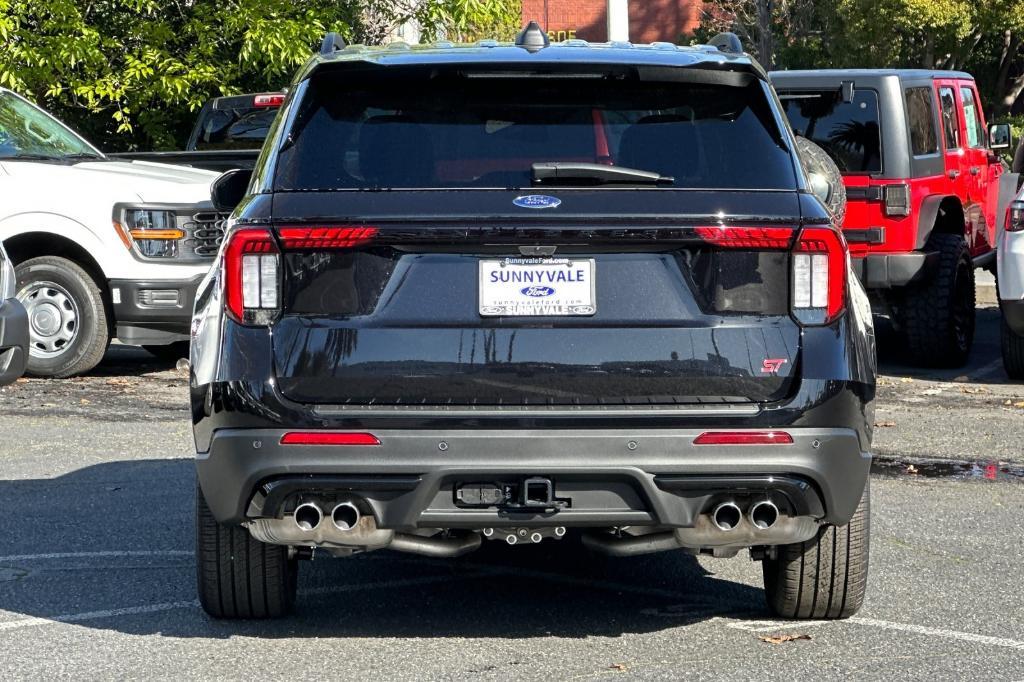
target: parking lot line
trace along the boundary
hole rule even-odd
[[[194,552],[190,550],[141,550],[139,551],[101,551],[30,554],[0,556],[0,563],[23,561],[64,559],[91,558],[116,557],[120,558],[137,557],[180,556],[193,556]]]

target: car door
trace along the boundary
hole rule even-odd
[[[995,232],[996,220],[995,213],[997,196],[990,197],[990,187],[997,191],[1000,171],[999,164],[991,164],[985,125],[975,85],[970,81],[960,81],[958,85],[960,101],[962,106],[964,137],[964,158],[967,174],[966,185],[970,204],[965,207],[976,232],[971,254],[976,255],[992,248],[995,243]]]

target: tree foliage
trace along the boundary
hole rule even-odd
[[[426,37],[475,38],[486,34],[507,37],[518,23],[518,4],[507,0],[151,0],[0,0],[0,85],[26,95],[106,149],[177,148],[187,134],[196,112],[209,97],[258,90],[276,90],[287,85],[291,75],[309,56],[327,31],[339,31],[348,41],[375,44],[388,39],[398,25],[418,20]]]

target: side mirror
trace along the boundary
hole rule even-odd
[[[220,212],[230,213],[238,206],[246,195],[252,176],[252,170],[244,169],[234,169],[224,173],[214,180],[211,186],[211,198],[215,209]]]
[[[1010,124],[993,124],[989,126],[989,147],[993,150],[1000,150],[1009,149],[1012,145],[1012,136]]]

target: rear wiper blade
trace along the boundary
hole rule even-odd
[[[538,162],[532,164],[532,180],[535,185],[575,185],[579,184],[590,185],[619,184],[638,185],[636,184],[669,185],[674,184],[674,178],[650,171],[625,167],[581,162]]]

